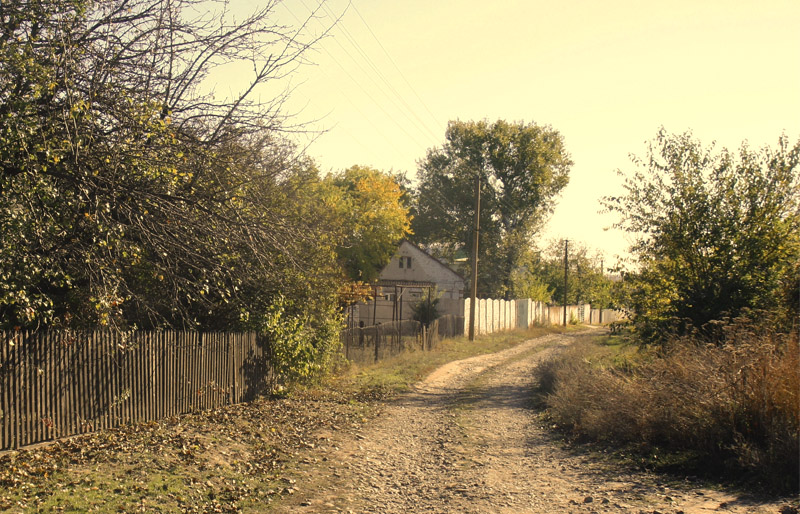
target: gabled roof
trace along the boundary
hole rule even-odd
[[[464,278],[458,273],[448,266],[432,256],[415,244],[405,239],[398,244],[398,252],[402,249],[404,245],[412,250],[416,256],[439,268],[451,276],[451,281],[454,282],[460,281],[465,282]],[[382,269],[380,274],[382,274],[393,261]]]
[[[428,259],[434,262],[440,266],[446,269],[456,277],[460,280],[465,281],[464,277],[449,266],[443,263],[438,259],[434,257],[429,254],[424,250],[417,245],[406,239],[405,239],[400,242],[399,248],[403,243],[406,243],[417,250],[422,254]]]

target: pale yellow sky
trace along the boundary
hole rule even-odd
[[[293,79],[294,89],[289,105],[304,120],[323,118],[312,127],[325,131],[308,149],[323,171],[338,170],[357,163],[415,174],[416,164],[428,148],[442,144],[448,119],[503,119],[548,124],[560,131],[575,162],[569,184],[542,238],[569,237],[603,251],[609,259],[625,250],[622,234],[602,231],[614,221],[599,213],[599,197],[621,191],[615,168],[631,169],[628,153],[640,154],[662,124],[670,132],[692,131],[702,140],[733,148],[746,138],[753,146],[774,145],[782,130],[794,141],[800,137],[800,4],[797,0],[723,1],[523,1],[351,0],[329,0],[321,15],[345,12],[341,22],[309,57],[317,64],[300,69]],[[314,0],[286,0],[277,10],[287,23],[294,23],[318,3]],[[312,21],[309,28],[319,32],[323,25]]]

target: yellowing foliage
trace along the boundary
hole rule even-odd
[[[403,200],[404,193],[396,177],[376,169],[362,166],[354,166],[338,174],[327,177],[326,184],[331,208],[335,210],[341,224],[342,238],[337,247],[337,253],[341,264],[351,280],[370,282],[376,279],[382,267],[388,263],[399,242],[410,233],[410,220],[409,209]]]

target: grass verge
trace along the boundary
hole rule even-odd
[[[383,397],[406,391],[413,384],[419,381],[437,368],[449,362],[479,355],[497,352],[513,346],[527,340],[553,333],[561,333],[565,331],[580,330],[576,325],[565,328],[559,327],[533,327],[527,330],[517,330],[480,336],[473,341],[464,336],[441,341],[437,347],[429,351],[408,351],[373,364],[363,365],[350,363],[343,366],[328,380],[327,385],[333,389]]]
[[[800,472],[800,368],[797,336],[766,334],[738,331],[723,345],[706,345],[686,339],[673,341],[668,350],[641,349],[618,338],[604,336],[576,344],[540,365],[537,371],[539,386],[536,396],[553,422],[581,440],[600,442],[617,449],[619,455],[627,454],[639,463],[655,470],[677,472],[742,483],[783,493],[797,492]]]

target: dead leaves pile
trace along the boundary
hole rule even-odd
[[[236,512],[258,508],[280,496],[294,493],[295,487],[286,470],[328,444],[327,437],[318,434],[358,429],[379,395],[357,395],[325,390],[299,392],[284,398],[262,398],[248,404],[235,405],[96,433],[0,455],[0,511],[38,511],[197,512]]]

